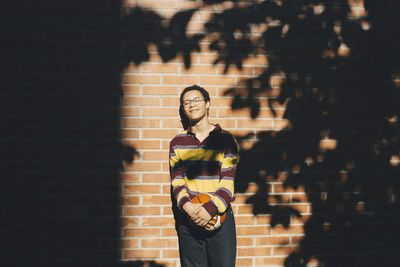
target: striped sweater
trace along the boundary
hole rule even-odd
[[[173,194],[180,209],[188,201],[200,193],[210,193],[215,195],[208,202],[202,205],[212,217],[217,213],[223,213],[229,205],[234,199],[234,180],[236,168],[238,160],[236,139],[230,133],[224,130],[217,124],[215,128],[204,141],[200,142],[190,128],[186,131],[174,137],[170,143],[170,154],[169,158],[171,181],[173,190]]]

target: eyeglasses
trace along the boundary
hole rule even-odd
[[[194,105],[198,105],[201,101],[204,101],[204,99],[200,98],[195,98],[191,100],[184,100],[183,103],[184,106],[189,106],[192,102]]]

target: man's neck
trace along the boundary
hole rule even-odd
[[[214,127],[208,120],[206,117],[192,125],[191,128],[192,132],[197,135],[208,135],[210,131],[211,132]]]

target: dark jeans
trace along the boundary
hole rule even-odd
[[[179,211],[179,215],[176,218],[176,225],[179,241],[179,248],[181,263],[182,267],[233,267],[235,266],[236,252],[236,233],[234,216],[231,207],[229,206],[226,212],[226,218],[223,225],[218,230],[211,232],[205,232],[197,229],[190,223],[185,214],[184,214]]]

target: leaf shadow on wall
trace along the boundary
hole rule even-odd
[[[241,152],[237,175],[236,191],[245,192],[251,184],[256,184],[258,189],[247,201],[253,208],[254,214],[271,214],[271,227],[282,225],[289,228],[296,218],[304,221],[304,238],[286,260],[286,266],[304,266],[316,260],[323,266],[394,266],[396,257],[399,215],[398,210],[398,163],[391,160],[399,155],[398,88],[393,79],[395,74],[398,79],[399,65],[397,54],[398,30],[390,26],[396,22],[398,7],[391,1],[384,1],[378,6],[371,1],[364,0],[366,16],[354,16],[352,7],[345,1],[316,1],[288,2],[278,5],[271,1],[260,2],[244,7],[239,5],[215,15],[205,24],[209,34],[218,34],[218,38],[211,42],[210,47],[221,55],[214,63],[225,64],[227,72],[230,67],[243,68],[243,60],[266,49],[269,66],[259,77],[245,81],[245,88],[233,88],[226,91],[226,95],[234,95],[232,109],[249,109],[252,118],[257,118],[263,110],[270,109],[275,125],[282,123],[283,129],[259,132],[256,139],[252,135],[238,137],[239,143],[254,141],[254,147]],[[204,36],[198,35],[187,37],[186,27],[195,9],[177,13],[165,28],[162,17],[158,17],[155,24],[148,24],[147,32],[156,39],[147,38],[146,46],[138,47],[136,41],[130,44],[128,51],[147,50],[147,44],[154,43],[164,63],[182,55],[186,67],[191,68],[190,53],[199,49],[197,42]],[[260,38],[254,40],[250,33],[252,26],[274,21],[262,31]],[[295,203],[311,202],[312,213],[305,216],[297,209]],[[134,15],[127,18],[134,20],[143,15],[159,16],[136,8]],[[295,194],[288,201],[282,193],[294,191],[305,192],[305,198]],[[278,188],[274,185],[275,194],[271,194],[272,184],[282,181],[284,186]],[[140,57],[150,58],[145,53],[135,53]],[[276,76],[280,80],[277,87],[273,82]],[[211,2],[204,1],[205,6]]]
[[[255,194],[247,199],[247,203],[252,205],[254,214],[271,214],[271,227],[282,225],[290,231],[291,225],[300,220],[304,222],[304,238],[285,260],[285,266],[303,266],[317,262],[322,266],[397,266],[397,241],[400,236],[398,161],[399,152],[399,91],[398,80],[400,67],[398,54],[399,30],[392,27],[398,21],[399,6],[391,1],[384,1],[378,6],[372,1],[364,0],[366,16],[352,17],[353,8],[345,1],[303,1],[299,3],[285,2],[280,6],[268,0],[245,8],[232,8],[214,16],[207,24],[208,32],[220,35],[211,45],[222,56],[216,61],[225,63],[228,70],[232,63],[240,69],[242,65],[241,59],[249,57],[262,46],[266,51],[269,66],[259,77],[244,81],[246,88],[233,88],[226,91],[226,95],[234,96],[231,109],[249,109],[252,118],[257,118],[262,111],[269,110],[278,129],[258,132],[256,138],[252,135],[237,138],[240,144],[250,141],[256,143],[249,149],[242,149],[236,179],[236,192],[245,192],[253,184],[257,185]],[[252,24],[261,24],[266,21],[272,21],[255,41],[249,33]],[[299,211],[297,204],[311,202],[311,212]],[[284,193],[295,192],[291,199]],[[282,245],[297,245],[292,243],[282,243]]]
[[[237,138],[241,145],[249,141],[256,143],[249,149],[242,149],[236,179],[236,192],[244,192],[255,183],[257,190],[246,202],[253,206],[253,214],[271,214],[271,227],[283,226],[289,228],[296,221],[304,221],[304,238],[285,260],[285,266],[303,266],[317,262],[322,266],[396,266],[399,235],[399,160],[399,63],[398,58],[399,29],[393,27],[398,20],[400,7],[393,1],[386,0],[379,3],[365,0],[361,1],[284,1],[279,5],[272,1],[257,2],[245,6],[234,3],[233,7],[214,15],[205,25],[209,35],[218,37],[210,42],[210,48],[220,55],[214,64],[225,64],[226,73],[231,67],[243,68],[244,60],[260,52],[265,52],[269,66],[256,78],[243,81],[244,86],[227,90],[225,94],[233,96],[232,109],[249,109],[251,118],[257,118],[267,110],[271,113],[275,129]],[[164,63],[181,56],[187,68],[191,67],[190,54],[199,50],[199,42],[205,35],[187,35],[187,26],[196,9],[179,12],[169,21],[152,11],[134,8],[123,20],[124,60],[138,64],[150,58],[149,47],[153,45]],[[311,213],[300,212],[295,204],[311,203]],[[255,39],[251,33],[259,25],[260,37]],[[299,192],[286,200],[287,192]],[[203,1],[205,7],[214,1]],[[360,5],[355,9],[349,5]]]

